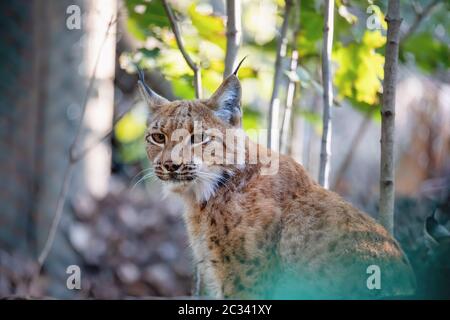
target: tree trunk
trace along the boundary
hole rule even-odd
[[[282,78],[282,71],[281,67],[282,61],[286,54],[286,48],[288,40],[286,36],[288,27],[289,17],[292,5],[292,0],[285,0],[285,7],[283,17],[283,21],[280,32],[280,37],[277,46],[275,65],[273,88],[269,109],[268,128],[268,137],[267,144],[268,148],[271,148],[278,151],[278,135],[275,133],[278,129],[279,107],[279,97],[278,99],[279,88]]]
[[[280,148],[280,152],[286,153],[288,144],[288,138],[289,136],[292,111],[295,94],[296,84],[294,81],[289,80],[287,91],[286,100],[286,104],[280,130],[279,142]],[[290,71],[294,73],[297,68],[298,62],[298,50],[293,50],[291,58],[290,67]]]
[[[9,103],[0,105],[2,116],[0,123],[0,146],[10,154],[2,163],[0,172],[0,250],[36,258],[43,248],[48,238],[55,215],[56,204],[63,185],[64,173],[68,164],[67,151],[74,138],[89,77],[88,75],[93,53],[99,45],[98,34],[104,32],[104,26],[116,8],[117,1],[101,1],[67,0],[50,2],[42,0],[29,1],[18,0],[0,6],[0,16],[7,26],[1,29],[2,39],[6,39],[3,51],[11,52],[3,62],[10,67],[0,69],[0,95]],[[44,294],[58,298],[69,298],[76,293],[66,288],[66,266],[78,263],[78,257],[69,240],[70,227],[74,218],[71,206],[79,203],[87,197],[101,197],[106,190],[110,172],[110,159],[109,143],[96,144],[95,157],[88,157],[77,163],[76,174],[67,186],[69,190],[66,205],[61,208],[62,224],[56,230],[52,249],[45,265],[49,291]],[[109,35],[101,61],[102,65],[95,80],[95,94],[90,97],[80,142],[82,147],[110,129],[113,111],[113,83],[115,60],[115,28]],[[70,30],[66,26],[66,9],[71,5],[79,5],[83,14],[81,29]],[[9,84],[3,83],[8,78]]]
[[[296,90],[296,82],[290,79],[288,85],[286,100],[286,104],[280,130],[280,151],[285,154],[288,150],[289,145],[288,141],[291,128],[291,122],[292,112]],[[292,37],[292,51],[291,56],[290,67],[289,71],[294,74],[297,70],[298,62],[298,48],[297,50],[298,43],[297,39],[299,34],[300,28],[300,0],[296,0],[294,4],[294,31]]]
[[[224,75],[224,78],[231,74],[234,70],[234,66],[236,62],[237,55],[241,40],[241,0],[226,0],[227,26],[227,30],[226,34],[227,40]]]
[[[327,0],[325,7],[324,33],[323,40],[322,65],[323,98],[323,131],[322,135],[320,159],[319,174],[319,182],[323,187],[328,188],[329,184],[330,158],[331,154],[331,136],[332,130],[331,113],[331,109],[333,98],[332,84],[331,67],[331,58],[334,24],[334,0]]]
[[[387,230],[392,233],[393,229],[394,195],[395,186],[394,181],[394,143],[395,121],[395,96],[399,43],[401,18],[400,17],[400,7],[399,0],[390,0],[388,4],[388,10],[386,20],[388,25],[384,72],[383,92],[381,116],[382,116],[381,139],[381,154],[380,177],[380,221]]]

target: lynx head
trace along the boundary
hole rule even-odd
[[[152,91],[144,82],[142,74],[139,83],[140,90],[150,110],[150,117],[146,135],[147,155],[153,166],[155,174],[163,182],[165,190],[185,195],[191,195],[198,201],[206,201],[214,194],[216,190],[230,178],[236,166],[223,159],[228,155],[236,152],[235,143],[232,151],[226,141],[226,131],[241,128],[241,85],[236,75],[236,71],[226,78],[214,94],[208,99],[186,100],[169,101]]]

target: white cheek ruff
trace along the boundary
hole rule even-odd
[[[209,180],[199,180],[194,182],[193,189],[192,187],[197,202],[203,202],[207,201],[215,194],[216,188],[216,181],[211,179],[207,179]]]
[[[207,179],[199,179],[198,177],[191,182],[186,183],[182,182],[162,181],[163,190],[163,194],[166,199],[170,194],[176,194],[191,193],[195,198],[196,202],[202,202],[207,201],[214,195],[216,188],[217,180]]]
[[[207,202],[210,198],[214,196],[218,189],[222,187],[226,187],[225,183],[226,184],[232,175],[228,170],[219,169],[218,172],[199,172],[198,175],[201,178],[198,178],[193,188],[196,199],[199,202]]]
[[[166,198],[172,193],[174,193],[173,189],[172,191],[173,186],[170,182],[166,182],[162,181],[163,198],[165,199]]]
[[[193,180],[188,182],[184,181],[179,182],[175,181],[162,181],[164,198],[165,197],[172,193],[189,195],[193,196],[197,202],[201,203],[209,201],[221,187],[226,187],[226,183],[232,175],[232,171],[226,170],[222,168],[208,168],[202,165],[201,159],[196,159],[200,162],[200,167],[196,174],[196,178]]]

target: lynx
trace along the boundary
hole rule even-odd
[[[146,150],[156,175],[162,182],[164,189],[181,197],[187,207],[184,216],[195,262],[199,270],[205,294],[215,298],[271,299],[372,298],[410,295],[414,293],[415,279],[408,260],[396,240],[379,224],[336,194],[323,188],[309,177],[303,167],[288,156],[280,155],[257,144],[244,136],[245,143],[230,144],[226,136],[227,130],[241,128],[241,86],[236,71],[226,78],[214,94],[208,99],[169,101],[152,91],[142,79],[137,83],[150,110]],[[255,149],[258,154],[257,160],[263,154],[279,160],[276,174],[263,174],[270,164],[249,161]],[[378,287],[370,286],[368,270],[374,265],[380,270]],[[189,157],[174,155],[195,149],[213,156],[214,161],[205,161],[199,154]],[[223,157],[243,153],[244,163],[217,161],[219,152]],[[213,144],[222,147],[222,152],[207,150]],[[194,133],[196,124],[201,130]],[[211,135],[211,129],[220,134]]]

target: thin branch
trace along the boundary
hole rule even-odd
[[[293,157],[293,147],[295,142],[297,150],[303,151],[305,139],[304,130],[304,125],[305,127],[304,119],[300,119],[300,121],[296,126],[296,121],[298,117],[295,113],[294,108],[300,108],[300,99],[299,94],[295,94],[293,104],[292,110],[288,125],[290,129],[288,136],[284,153],[292,157]],[[302,132],[300,139],[294,141],[294,139],[296,132]]]
[[[416,16],[415,19],[409,28],[401,37],[400,41],[403,42],[408,38],[415,32],[422,22],[431,12],[440,2],[439,0],[434,0],[429,3],[424,9],[420,10],[414,6],[415,2],[412,2],[414,7],[414,11],[416,12]]]
[[[75,156],[75,151],[80,139],[83,124],[86,111],[86,107],[90,97],[96,77],[96,73],[102,52],[111,28],[117,20],[112,16],[109,22],[102,42],[99,49],[95,62],[92,75],[91,75],[82,106],[82,109],[80,119],[74,140],[69,149],[68,158],[69,162],[65,170],[61,189],[57,201],[56,210],[45,245],[38,258],[39,270],[37,273],[38,276],[51,250],[57,231],[63,210],[70,184],[71,178],[77,158]]]
[[[162,3],[166,12],[172,31],[174,34],[177,45],[184,59],[190,68],[194,73],[194,82],[196,98],[199,99],[202,97],[201,70],[199,65],[193,62],[193,61],[185,49],[180,30],[177,23],[176,19],[167,1],[168,0],[162,0]]]
[[[236,61],[237,56],[239,47],[241,42],[241,0],[227,0],[226,3],[227,23],[226,28],[227,29],[226,34],[227,41],[225,61],[224,78],[231,74],[233,72]]]
[[[279,141],[280,149],[282,153],[286,153],[288,146],[288,140],[291,122],[292,112],[293,105],[296,92],[296,82],[290,78],[289,80],[286,99],[286,104],[282,120],[280,131]],[[298,42],[297,40],[299,35],[300,29],[300,0],[295,0],[294,7],[293,6],[294,14],[294,31],[292,37],[292,50],[291,57],[289,73],[294,73],[297,71],[298,61],[298,48],[297,50]]]
[[[331,145],[332,123],[331,119],[333,95],[331,65],[331,57],[334,26],[334,0],[326,0],[325,10],[324,29],[322,59],[322,71],[323,93],[323,130],[322,134],[320,158],[319,175],[319,182],[323,187],[328,188],[329,186],[330,159],[331,155]]]
[[[397,73],[400,32],[400,27],[402,20],[400,16],[400,5],[399,0],[390,0],[388,3],[388,9],[386,19],[388,26],[384,70],[383,93],[381,114],[382,118],[381,133],[380,189],[380,200],[379,204],[380,210],[380,222],[389,232],[393,233],[394,223],[393,219],[394,211],[395,190],[394,171],[394,147],[395,125],[395,102]]]
[[[295,81],[289,80],[287,91],[286,100],[286,104],[283,115],[282,120],[279,136],[279,141],[280,151],[285,154],[287,147],[290,128],[290,120],[292,116],[292,111],[294,99],[296,93],[296,89],[297,85]],[[290,67],[289,71],[294,73],[297,68],[298,62],[298,51],[293,49],[291,57]]]
[[[276,54],[274,78],[273,83],[273,89],[272,93],[269,107],[268,128],[268,134],[267,145],[269,149],[272,148],[275,150],[278,150],[278,145],[274,145],[271,143],[278,144],[278,140],[277,138],[276,131],[278,128],[279,106],[280,102],[278,96],[279,92],[279,88],[282,80],[282,60],[286,54],[286,49],[288,41],[287,36],[288,24],[289,20],[289,16],[292,6],[292,0],[286,0],[285,3],[282,26],[281,27],[279,39],[277,45],[277,49]]]

